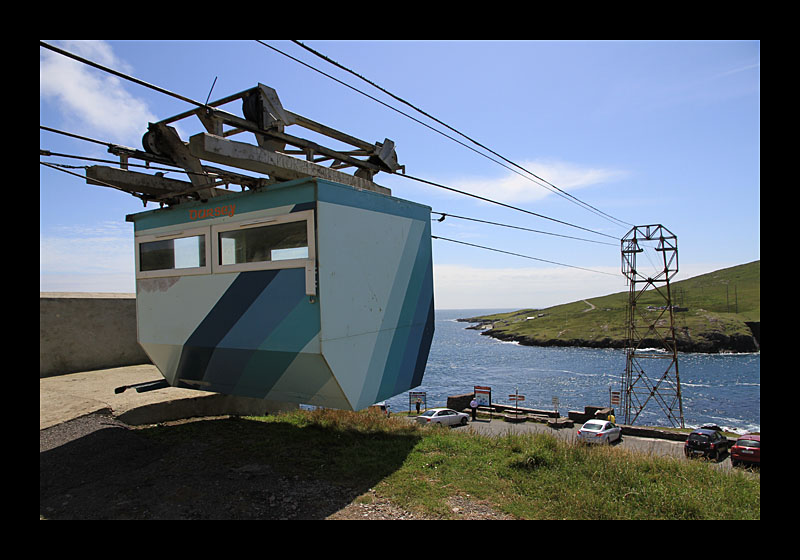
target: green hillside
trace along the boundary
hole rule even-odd
[[[670,284],[674,305],[684,310],[674,313],[678,349],[682,351],[707,352],[734,351],[757,351],[760,343],[760,261],[749,263],[717,271]],[[551,346],[624,347],[626,334],[625,326],[628,291],[560,305],[542,309],[524,309],[512,312],[461,319],[468,322],[479,323],[478,328],[486,329],[483,334],[506,340],[515,340],[523,344]],[[665,303],[663,297],[651,291],[641,295],[638,306],[645,319],[650,312],[654,321],[661,312],[657,310],[646,311],[648,305],[661,306]]]

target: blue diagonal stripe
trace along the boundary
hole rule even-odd
[[[272,281],[279,271],[275,270],[265,270],[241,273],[225,292],[184,344],[177,369],[176,379],[202,380],[205,375],[208,365],[217,346],[261,293]]]

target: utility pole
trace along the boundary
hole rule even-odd
[[[629,284],[629,296],[626,317],[627,338],[626,351],[626,366],[622,381],[624,424],[633,424],[649,402],[654,401],[659,405],[671,424],[683,428],[684,423],[675,334],[673,308],[669,281],[678,270],[677,237],[661,225],[634,226],[621,240],[622,270]],[[648,309],[638,305],[641,297],[648,290],[661,296],[661,305],[650,305]]]

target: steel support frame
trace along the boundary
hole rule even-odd
[[[405,168],[397,163],[394,142],[388,139],[372,144],[292,112],[283,107],[275,90],[263,84],[226,97],[150,125],[149,132],[156,132],[170,124],[191,116],[198,116],[208,133],[225,138],[244,132],[253,132],[260,147],[269,151],[305,156],[307,161],[317,164],[330,160],[332,169],[356,167],[355,177],[371,180],[375,174],[381,171],[394,173]],[[353,149],[345,152],[328,148],[303,138],[287,134],[284,128],[295,125],[351,146]],[[243,118],[217,108],[236,100],[242,100]],[[144,142],[148,151],[159,152],[157,141],[151,142],[146,138]]]
[[[626,364],[622,382],[623,423],[630,425],[634,423],[650,401],[656,402],[672,426],[684,428],[684,421],[673,310],[670,287],[670,280],[678,270],[678,253],[676,236],[663,226],[657,225],[635,226],[621,239],[622,271],[629,284],[629,293],[626,317],[627,342],[626,347]],[[648,249],[656,252],[660,257],[658,265],[647,274],[637,267],[638,257]],[[641,298],[647,291],[660,295],[664,305],[643,309],[639,304]],[[660,361],[662,367],[653,366]],[[652,311],[659,311],[654,316]]]
[[[144,201],[172,205],[191,200],[206,200],[224,193],[230,183],[242,185],[242,189],[264,188],[273,183],[304,177],[319,177],[355,187],[390,195],[391,191],[374,183],[372,179],[378,172],[395,173],[406,169],[397,162],[394,142],[388,139],[372,144],[284,109],[275,90],[262,84],[149,125],[142,141],[145,152],[115,145],[108,150],[120,157],[119,169],[95,166],[87,170],[86,183],[112,187],[128,192]],[[141,159],[148,165],[154,163],[182,168],[190,181],[165,179],[162,172],[152,175],[128,171],[128,161],[132,158]],[[328,148],[306,139],[286,134],[285,129],[293,124],[352,147],[346,151]],[[194,135],[185,143],[171,124],[196,115],[208,133]],[[227,166],[262,173],[269,178],[253,177],[205,165],[203,159]],[[245,132],[253,133],[257,146],[231,141],[228,137]],[[242,101],[243,118],[218,108],[233,101]],[[357,168],[353,175],[340,171],[348,167]],[[305,155],[304,160],[290,155]],[[328,167],[320,166],[327,161],[331,162]]]

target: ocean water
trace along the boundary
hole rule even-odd
[[[585,405],[607,406],[609,402],[609,388],[619,391],[625,366],[624,350],[524,346],[482,336],[479,331],[465,329],[470,325],[455,319],[497,312],[493,310],[438,310],[436,314],[435,332],[423,383],[413,391],[426,391],[427,407],[446,406],[447,396],[470,393],[475,385],[492,387],[492,402],[511,404],[508,396],[516,391],[526,399],[519,404],[529,408],[553,410],[552,397],[558,397],[558,410],[563,417],[571,410],[583,411]],[[713,423],[737,433],[760,430],[760,353],[722,354],[678,353],[678,364],[683,400],[684,419],[686,427],[697,427],[705,423]],[[652,399],[636,421],[636,425],[671,425],[660,408]],[[392,411],[403,411],[409,409],[409,393],[404,392],[386,401]],[[622,420],[621,408],[617,407],[617,419]]]

